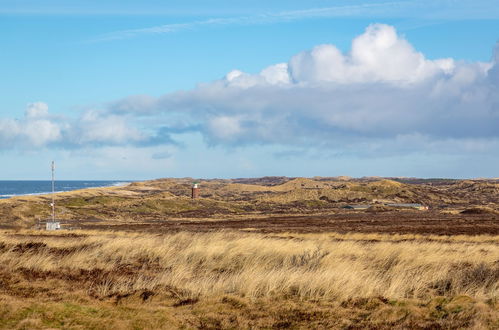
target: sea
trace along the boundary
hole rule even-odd
[[[13,181],[0,181],[0,199],[10,198],[10,197],[26,195],[37,195],[50,193],[52,190],[52,181]],[[129,181],[60,181],[55,181],[55,192],[62,192],[88,188],[116,186],[122,186],[131,182]]]

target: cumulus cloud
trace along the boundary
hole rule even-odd
[[[48,106],[46,103],[42,102],[36,102],[32,103],[28,103],[25,113],[26,118],[39,118],[48,117]]]
[[[372,24],[364,33],[353,40],[350,51],[342,52],[333,45],[321,45],[293,56],[288,63],[274,64],[254,75],[237,70],[229,72],[223,79],[203,84],[192,90],[167,94],[139,109],[127,110],[136,107],[135,99],[129,100],[134,106],[124,107],[129,101],[122,99],[120,107],[111,107],[110,111],[116,113],[148,113],[153,116],[174,114],[184,116],[200,127],[200,131],[209,143],[228,145],[259,144],[311,145],[335,148],[348,144],[353,147],[365,145],[365,141],[387,141],[406,136],[417,136],[420,146],[428,145],[430,141],[471,140],[484,142],[499,138],[499,52],[497,48],[491,62],[465,62],[450,58],[428,59],[390,26],[382,24]]]
[[[137,129],[129,125],[124,117],[113,115],[103,116],[99,111],[88,111],[80,118],[78,126],[73,129],[69,134],[71,135],[72,141],[79,145],[84,145],[92,143],[103,144],[126,144],[132,142],[139,142],[145,140],[146,136]]]
[[[295,82],[334,82],[342,84],[380,82],[400,83],[404,84],[418,82],[435,76],[452,73],[455,66],[453,59],[441,59],[433,61],[425,59],[424,55],[416,51],[409,42],[398,36],[394,28],[386,25],[376,24],[368,27],[364,33],[353,40],[350,53],[344,54],[333,45],[319,45],[312,50],[303,52],[293,57],[290,61],[289,73]]]
[[[17,145],[21,145],[39,147],[56,141],[60,139],[62,135],[60,125],[50,120],[48,113],[48,105],[42,102],[38,102],[28,104],[23,120],[5,119],[0,119],[0,145],[4,148],[12,147]]]
[[[0,149],[53,147],[70,149],[91,146],[138,145],[146,146],[157,144],[169,144],[174,143],[167,134],[158,135],[157,133],[144,131],[130,123],[130,119],[126,116],[107,114],[103,111],[89,110],[84,112],[79,118],[75,119],[51,115],[47,104],[43,102],[28,103],[23,119],[0,118]]]
[[[390,25],[373,24],[352,41],[351,50],[343,52],[333,45],[321,45],[292,56],[288,62],[271,65],[255,74],[234,70],[218,80],[200,84],[194,89],[166,94],[158,98],[147,96],[133,96],[108,104],[104,111],[89,110],[76,120],[53,118],[44,103],[34,103],[29,105],[22,120],[0,119],[0,144],[3,148],[12,143],[74,147],[93,145],[124,145],[147,146],[177,143],[171,135],[196,131],[203,135],[205,141],[211,145],[235,146],[250,145],[275,145],[304,148],[314,147],[323,150],[347,150],[358,153],[381,153],[390,150],[395,153],[426,150],[448,152],[470,152],[470,148],[482,152],[493,152],[499,143],[499,45],[490,62],[466,62],[450,58],[429,59],[416,49]]]

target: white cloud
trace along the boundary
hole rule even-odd
[[[281,85],[290,83],[290,77],[288,71],[288,63],[280,63],[275,65],[270,66],[264,69],[257,75],[253,75],[243,72],[239,70],[233,70],[226,75],[224,80],[225,86],[230,87],[248,88],[261,85]]]
[[[40,118],[47,117],[48,115],[48,106],[46,103],[42,102],[35,102],[33,103],[29,103],[26,110],[25,114],[26,118]]]
[[[264,78],[266,82],[273,85],[280,84],[286,84],[290,83],[290,77],[288,71],[288,63],[278,63],[280,64],[273,65],[261,71],[260,75]]]
[[[319,45],[312,50],[303,52],[293,57],[290,62],[290,73],[295,82],[334,82],[342,84],[355,83],[386,82],[397,83],[411,83],[418,82],[440,74],[445,75],[451,74],[455,66],[453,59],[442,59],[434,61],[428,60],[420,53],[415,51],[412,45],[398,35],[393,27],[381,24],[375,24],[368,27],[364,33],[353,40],[350,54],[344,54],[333,45]]]
[[[389,152],[398,153],[429,150],[455,153],[460,151],[467,153],[472,149],[482,152],[494,152],[499,140],[499,47],[490,63],[470,63],[452,59],[428,59],[388,25],[376,24],[368,27],[364,33],[353,40],[351,50],[343,53],[333,45],[321,45],[293,56],[289,62],[271,65],[254,75],[234,69],[221,79],[207,83],[202,83],[192,90],[174,92],[158,98],[147,96],[134,96],[109,104],[105,110],[87,110],[78,119],[52,117],[44,103],[30,103],[22,120],[0,119],[0,147],[11,148],[19,145],[31,147],[51,146],[69,148],[93,146],[116,146],[133,145],[137,147],[176,144],[171,135],[197,131],[208,144],[227,146],[256,145],[275,145],[326,150],[368,154]]]
[[[209,120],[208,125],[209,134],[217,139],[222,141],[226,140],[230,141],[233,137],[238,135],[242,133],[241,125],[239,119],[235,117],[223,116],[219,116],[221,117],[216,117]]]
[[[0,119],[0,146],[4,148],[14,147],[18,145],[38,147],[54,142],[60,139],[62,135],[60,125],[48,119],[48,105],[42,102],[35,102],[27,105],[24,119],[20,120],[6,119]]]
[[[23,128],[23,132],[29,140],[30,144],[36,147],[43,146],[50,143],[57,141],[62,137],[61,132],[59,125],[48,120],[30,120],[25,123]]]
[[[332,45],[321,45],[292,57],[288,63],[272,65],[255,75],[234,70],[220,80],[202,84],[192,90],[167,94],[142,108],[127,112],[123,106],[110,108],[110,112],[148,114],[152,116],[181,116],[192,125],[198,125],[209,143],[227,145],[261,144],[306,145],[329,148],[341,148],[348,144],[350,148],[363,147],[366,141],[388,142],[400,136],[419,136],[421,143],[413,144],[421,149],[436,141],[473,141],[473,145],[499,139],[499,64],[496,57],[491,63],[469,63],[448,58],[429,60],[389,25],[375,24],[368,27],[364,33],[353,40],[351,50],[345,54]]]
[[[136,128],[130,126],[124,117],[115,115],[111,115],[103,116],[101,112],[95,111],[88,111],[81,117],[77,128],[69,132],[71,136],[71,140],[75,141],[78,145],[85,145],[93,143],[102,144],[124,144],[144,141],[148,138]]]
[[[24,148],[28,149],[44,147],[76,148],[94,145],[108,145],[149,144],[149,140],[156,136],[144,133],[129,123],[126,116],[110,115],[101,111],[89,110],[83,113],[80,118],[74,119],[50,115],[47,104],[42,102],[28,103],[23,119],[0,118],[0,149]]]

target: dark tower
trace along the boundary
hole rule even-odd
[[[198,183],[194,182],[192,188],[192,196],[191,194],[192,199],[196,199],[199,198],[200,190],[199,185],[198,187]]]

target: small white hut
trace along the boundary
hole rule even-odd
[[[46,230],[48,231],[59,230],[61,229],[60,222],[56,221],[47,221],[46,224]]]

